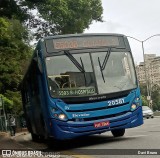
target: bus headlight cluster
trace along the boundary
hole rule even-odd
[[[140,104],[140,98],[136,98],[135,101],[137,106],[141,105]]]
[[[67,120],[67,116],[60,110],[55,108],[52,108],[51,110],[54,117],[60,120],[66,121]]]
[[[140,98],[135,98],[135,99],[131,106],[131,111],[134,111],[137,107],[141,105],[141,103],[140,105],[141,101]]]

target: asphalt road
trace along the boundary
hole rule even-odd
[[[27,148],[34,149],[39,149],[43,151],[52,152],[57,152],[57,151],[64,154],[65,153],[68,155],[73,155],[73,157],[88,157],[86,158],[93,157],[99,157],[97,158],[105,157],[109,158],[122,157],[126,158],[131,157],[136,157],[140,158],[147,157],[147,158],[160,157],[160,155],[158,155],[156,155],[157,151],[160,154],[160,117],[155,117],[157,118],[150,119],[146,119],[144,120],[144,124],[142,126],[130,129],[127,129],[125,135],[122,137],[118,138],[114,138],[110,132],[107,132],[100,135],[95,135],[61,142],[54,142],[52,147],[50,148],[49,149],[45,143],[36,143],[31,141],[31,137],[30,134],[22,135],[19,136],[14,138],[17,142],[23,145]],[[159,149],[159,150],[153,150],[155,149]],[[135,149],[137,150],[132,150]],[[115,155],[118,154],[120,155]]]

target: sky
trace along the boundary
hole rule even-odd
[[[85,30],[85,33],[115,33],[124,34],[124,35],[133,37],[141,41],[142,41],[153,35],[158,34],[159,34],[159,36],[155,36],[151,38],[144,42],[144,53],[147,54],[155,54],[160,57],[160,0],[102,0],[103,12],[103,18],[104,22],[93,22],[90,26],[90,28]],[[137,64],[143,60],[142,43],[137,41],[130,38],[128,38],[131,48],[136,65]]]

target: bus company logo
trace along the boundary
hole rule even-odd
[[[72,114],[72,117],[76,118],[79,117],[87,117],[91,115],[89,114],[86,113],[82,114]]]
[[[106,96],[100,96],[96,97],[90,97],[89,100],[92,101],[97,100],[101,100],[106,99]]]

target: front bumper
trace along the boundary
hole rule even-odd
[[[50,136],[55,138],[56,139],[64,140],[65,139],[69,139],[85,135],[88,135],[101,133],[115,129],[122,128],[130,128],[142,125],[143,123],[142,108],[141,106],[136,109],[136,110],[132,112],[128,112],[120,116],[104,119],[93,121],[76,122],[72,121],[65,122],[54,119],[51,119],[51,124],[52,124]],[[94,123],[97,122],[102,122],[104,121],[109,121],[110,123],[110,125],[108,126],[96,128],[94,127]]]
[[[144,118],[154,117],[154,116],[151,112],[150,114],[148,113],[144,114],[143,115]]]

